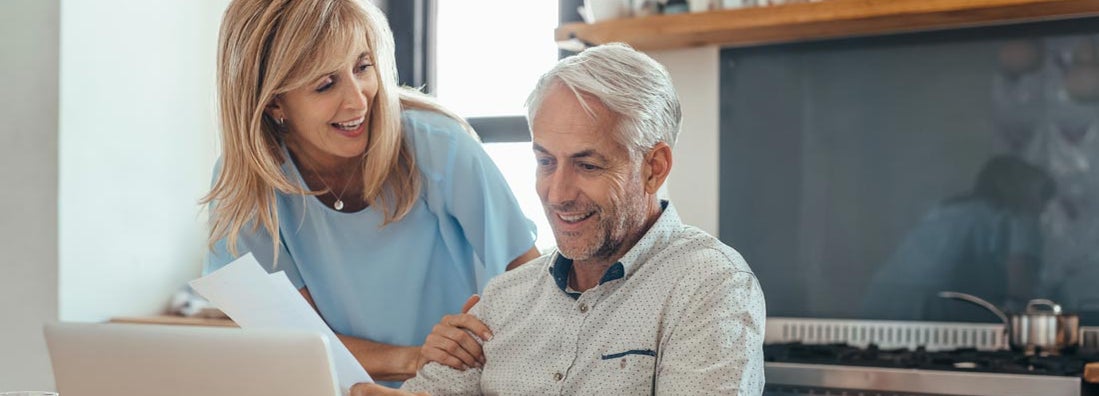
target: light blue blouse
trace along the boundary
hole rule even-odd
[[[534,246],[536,227],[526,218],[497,167],[476,140],[451,119],[435,112],[411,110],[403,112],[403,128],[408,144],[413,150],[423,180],[421,198],[403,220],[381,227],[384,215],[373,207],[354,213],[337,212],[321,203],[316,197],[278,193],[277,204],[282,245],[276,268],[272,263],[271,237],[264,231],[241,230],[239,253],[251,252],[269,272],[284,271],[296,288],[307,287],[325,321],[335,332],[388,344],[405,346],[420,345],[442,316],[459,312],[467,297],[481,290],[489,278],[503,272],[507,264]],[[233,260],[223,239],[208,256],[204,273],[212,272]],[[305,185],[296,167],[288,160],[281,168],[291,181]]]

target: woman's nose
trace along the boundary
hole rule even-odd
[[[349,109],[358,111],[367,109],[369,105],[368,100],[368,96],[365,90],[365,84],[353,78],[351,78],[344,95],[344,106]]]

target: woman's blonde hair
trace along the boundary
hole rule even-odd
[[[384,14],[367,0],[234,0],[224,14],[219,37],[218,68],[219,115],[221,131],[222,165],[211,190],[200,202],[211,206],[210,247],[225,237],[231,255],[235,256],[239,232],[251,221],[253,233],[261,226],[271,235],[276,256],[279,249],[279,215],[276,208],[276,192],[310,195],[320,194],[290,181],[281,170],[284,133],[265,109],[278,95],[300,87],[323,74],[344,66],[349,52],[357,48],[367,48],[380,84],[367,122],[369,137],[363,162],[364,198],[369,205],[378,207],[385,215],[384,225],[403,219],[419,198],[421,185],[413,154],[404,141],[401,123],[401,109],[412,108],[437,111],[453,118],[472,134],[468,123],[440,106],[431,98],[414,89],[398,86],[393,37]]]

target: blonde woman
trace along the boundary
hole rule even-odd
[[[447,362],[456,367],[473,367],[482,363],[468,356],[451,356],[445,342],[430,346],[421,345],[442,316],[461,312],[463,303],[491,277],[537,256],[534,226],[522,214],[508,186],[465,122],[413,89],[398,87],[392,35],[383,14],[367,0],[234,0],[225,12],[219,39],[218,80],[222,157],[215,171],[213,188],[203,200],[210,208],[212,249],[205,269],[209,273],[249,251],[270,271],[283,270],[375,379],[397,382],[412,377],[426,359]]]

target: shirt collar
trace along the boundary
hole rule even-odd
[[[566,258],[558,252],[554,256],[553,264],[549,268],[550,272],[559,288],[574,299],[578,298],[581,294],[569,289],[568,284],[569,274],[573,265],[573,260]],[[625,274],[624,267],[621,262],[617,262],[608,268],[600,280],[598,285],[611,281],[623,278]]]
[[[617,262],[607,269],[598,285],[612,281],[625,278],[636,271],[644,261],[651,257],[669,243],[674,235],[683,226],[680,219],[672,204],[666,200],[661,200],[662,213],[657,220],[634,246]],[[557,252],[553,255],[553,264],[548,268],[557,286],[564,292],[575,299],[581,295],[568,289],[568,278],[574,262]]]

